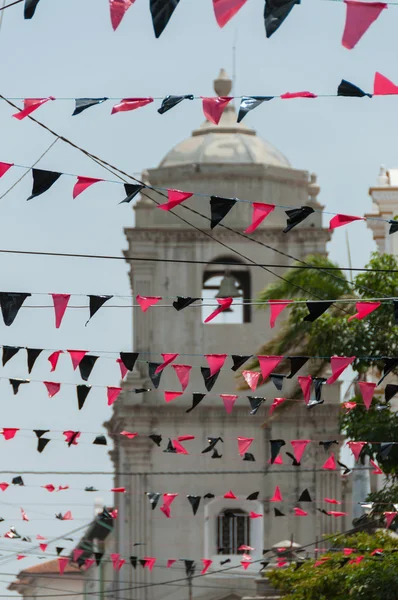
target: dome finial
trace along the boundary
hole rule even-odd
[[[228,76],[225,70],[221,69],[217,79],[214,80],[214,89],[217,96],[229,96],[231,92],[232,88],[232,80]]]

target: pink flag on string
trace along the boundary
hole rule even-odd
[[[282,502],[283,500],[281,492],[279,486],[276,486],[273,497],[270,500],[270,502]]]
[[[2,492],[6,491],[9,486],[9,484],[4,482],[3,482],[1,483],[0,484],[0,488]]]
[[[161,511],[165,514],[167,518],[171,518],[170,508],[172,503],[178,495],[177,493],[167,493],[163,494],[163,504],[160,508]]]
[[[218,305],[219,303],[219,307],[212,312],[205,320],[204,323],[207,323],[213,320],[217,315],[226,310],[230,307],[233,302],[233,298],[229,297],[227,298],[216,298]]]
[[[261,372],[264,382],[268,378],[269,374],[277,367],[284,357],[282,356],[266,356],[258,356]]]
[[[231,395],[221,394],[220,397],[222,398],[225,409],[227,413],[227,414],[231,414],[235,403],[238,396],[236,395]]]
[[[76,431],[70,430],[68,430],[63,432],[63,433],[65,437],[65,442],[70,445],[78,445],[78,440],[81,434],[81,433]]]
[[[186,200],[193,196],[193,193],[187,192],[182,191],[174,189],[168,189],[168,202],[162,205],[158,205],[158,208],[165,211],[168,211],[174,208]]]
[[[364,404],[366,408],[366,410],[369,410],[372,402],[374,391],[374,390],[377,386],[377,384],[376,383],[368,382],[360,382],[358,383]]]
[[[73,369],[73,371],[77,369],[80,363],[88,351],[74,350],[67,350],[67,351],[70,355],[72,361]]]
[[[333,452],[330,457],[327,459],[322,468],[328,470],[336,470],[336,464],[334,454]]]
[[[48,485],[40,486],[45,489],[49,492],[54,492],[56,488],[55,487],[53,484],[46,484]]]
[[[111,492],[116,493],[124,493],[126,492],[126,488],[122,487],[113,487],[115,488],[111,488]]]
[[[372,474],[377,475],[382,475],[384,474],[380,467],[376,463],[376,462],[371,459],[370,460],[370,464],[374,467],[374,471],[373,469]]]
[[[374,79],[374,88],[373,95],[394,95],[398,94],[398,86],[391,81],[380,73],[376,71]]]
[[[107,390],[107,396],[108,406],[112,406],[119,396],[122,391],[122,388],[118,387],[109,387],[108,385]]]
[[[149,569],[149,571],[152,571],[157,559],[153,557],[144,557],[145,563],[144,567]]]
[[[162,356],[164,361],[161,365],[159,365],[155,371],[155,374],[158,374],[179,356],[178,354],[167,353],[163,354],[162,352]]]
[[[242,567],[245,569],[243,570],[247,570],[251,563],[250,561],[246,561],[242,560],[241,562],[240,560]]]
[[[253,233],[270,213],[274,211],[276,205],[261,203],[252,203],[252,222],[250,226],[243,233],[249,234]]]
[[[122,379],[125,379],[124,378],[128,372],[128,370],[125,366],[121,358],[117,358],[116,361],[120,368],[121,376]]]
[[[311,440],[293,440],[290,442],[293,448],[293,452],[297,462],[299,463],[300,462],[306,447]]]
[[[361,453],[362,449],[366,444],[368,442],[358,441],[349,441],[347,444],[352,452],[356,462],[358,462],[359,457]]]
[[[118,28],[127,10],[131,7],[135,0],[110,0],[110,9],[111,21],[114,32]]]
[[[347,516],[348,513],[339,511],[328,511],[328,515],[332,516],[336,518],[338,517]]]
[[[83,552],[83,550],[81,549],[74,549],[72,554],[73,558],[73,562],[77,562],[80,557],[82,556]]]
[[[51,294],[53,300],[55,315],[55,328],[59,328],[61,324],[67,307],[70,299],[70,294]]]
[[[295,516],[308,516],[308,512],[305,511],[300,508],[296,507],[294,507]]]
[[[117,566],[120,558],[120,554],[118,553],[111,553],[110,556],[113,565],[113,569],[116,570],[117,570]]]
[[[260,513],[256,513],[252,511],[250,511],[249,516],[249,518],[255,519],[256,518],[262,518],[263,515]]]
[[[177,440],[173,439],[172,442],[172,444],[176,451],[176,453],[181,454],[188,455],[189,453],[183,445]]]
[[[270,306],[270,328],[274,328],[276,321],[276,320],[279,315],[286,307],[288,305],[293,302],[291,301],[293,300],[272,300],[272,299],[268,301],[268,302]]]
[[[386,519],[386,529],[390,529],[389,528],[394,520],[398,513],[398,512],[392,512],[388,511],[383,513]]]
[[[379,16],[382,10],[387,8],[387,4],[380,2],[362,2],[358,0],[344,0],[347,9],[345,26],[342,41],[342,45],[347,49],[353,49],[371,25]]]
[[[280,98],[283,99],[305,98],[318,98],[316,97],[318,96],[311,92],[307,91],[299,91],[301,92],[296,92],[292,93],[288,92],[281,95]]]
[[[138,436],[138,433],[134,432],[123,431],[119,434],[128,438],[129,439],[133,439]]]
[[[230,492],[225,493],[223,497],[226,499],[237,499],[236,495],[231,491],[233,490],[228,491]]]
[[[69,558],[63,557],[58,557],[58,563],[60,575],[63,575],[67,566],[69,562]]]
[[[177,559],[168,559],[167,564],[167,568],[171,568],[174,563],[175,563]]]
[[[182,387],[182,390],[185,391],[189,384],[190,374],[192,367],[193,366],[188,365],[174,364],[172,366],[177,376]]]
[[[21,508],[21,512],[22,520],[25,521],[29,521],[29,519],[27,515],[23,509],[24,508]]]
[[[44,385],[46,386],[49,398],[51,398],[57,394],[60,390],[61,384],[59,383],[48,382],[44,381]]]
[[[125,112],[134,110],[147,105],[155,101],[151,96],[146,98],[126,98],[121,100],[119,104],[115,105],[112,109],[111,113],[112,115],[120,112]]]
[[[252,391],[256,390],[259,380],[260,376],[260,372],[256,372],[245,370],[242,373],[242,375]]]
[[[228,355],[224,354],[206,354],[208,355],[204,355],[208,363],[210,370],[210,376],[215,375],[223,366]]]
[[[228,104],[233,98],[231,97],[202,97],[203,105],[203,111],[205,116],[207,120],[216,125],[218,124],[225,109]]]
[[[237,438],[238,442],[238,449],[240,456],[244,456],[250,447],[254,439],[255,438],[239,437]]]
[[[160,301],[162,300],[162,297],[145,297],[137,294],[136,299],[139,304],[141,308],[142,312],[146,312],[150,307],[155,305]]]
[[[201,572],[201,575],[203,575],[206,573],[213,562],[212,560],[208,559],[206,559],[202,558],[201,560],[203,564],[203,568]]]
[[[342,502],[335,500],[337,499],[333,499],[325,497],[324,500],[325,502],[336,505],[340,505],[341,503]]]
[[[68,520],[73,520],[73,517],[71,511],[67,511],[63,516],[62,520],[66,521],[64,520],[70,521]]]
[[[355,552],[355,549],[349,548],[344,548],[343,551],[343,553],[345,556],[349,556]]]
[[[50,361],[51,367],[51,372],[54,372],[56,368],[60,354],[64,352],[60,350],[53,352],[48,358],[49,363]]]
[[[377,309],[382,304],[379,302],[357,302],[356,307],[357,313],[349,317],[348,321],[355,319],[361,320],[363,319]]]
[[[17,560],[21,560],[27,557],[26,556],[26,555],[17,554]]]
[[[73,199],[75,199],[83,192],[88,188],[94,184],[103,181],[103,179],[93,178],[82,176],[78,176],[77,181],[74,187],[73,192]]]
[[[326,382],[328,384],[334,383],[347,367],[354,361],[356,357],[346,357],[332,356],[330,360],[332,372],[332,374]]]
[[[237,13],[243,6],[247,0],[213,0],[213,6],[216,20],[220,28],[224,27]]]
[[[51,96],[46,98],[30,98],[24,99],[24,109],[16,113],[12,116],[18,120],[22,120],[28,116],[36,110],[41,106],[51,100],[56,100]]]
[[[10,163],[0,162],[0,179],[13,165],[14,167],[14,163]]]
[[[308,375],[309,376],[298,376],[298,381],[303,393],[304,399],[306,404],[308,404],[310,399],[311,391],[312,380],[312,376]]]
[[[16,434],[19,430],[18,428],[3,428],[3,429],[1,432],[3,436],[6,441],[10,440],[14,438]]]
[[[271,459],[268,460],[268,464],[281,465],[283,464],[283,459],[281,455],[278,455],[273,462],[274,463],[271,463]]]
[[[40,544],[39,545],[40,549],[42,552],[46,552],[46,550],[48,546],[48,544],[42,543]]]
[[[340,214],[337,214],[330,220],[329,225],[329,230],[333,230],[334,229],[348,224],[355,221],[360,220],[365,220],[363,219],[365,218],[356,216]]]
[[[274,399],[269,411],[269,415],[271,416],[275,409],[281,405],[287,399],[283,398],[274,398]]]
[[[172,401],[176,398],[184,394],[182,393],[184,392],[165,391],[164,394],[164,398],[167,403]]]
[[[352,410],[356,408],[357,404],[356,402],[346,402],[342,404],[342,407],[346,410],[346,414],[347,414]]]
[[[96,563],[95,559],[85,559],[85,566],[87,571],[92,566]]]

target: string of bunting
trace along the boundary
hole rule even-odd
[[[355,0],[343,0],[346,7],[346,18],[342,41],[342,45],[347,49],[353,49],[372,24],[387,7],[396,3],[370,2]],[[264,13],[264,23],[267,38],[271,37],[278,29],[290,13],[295,5],[299,5],[301,0],[265,0]],[[175,10],[179,4],[180,0],[149,0],[149,4],[155,35],[158,39],[168,24]],[[224,27],[238,12],[246,4],[247,0],[213,0],[213,7],[216,20],[220,28]],[[114,31],[118,28],[129,8],[134,4],[135,0],[109,0],[111,23]],[[25,0],[24,11],[24,19],[31,19],[34,15],[40,0]]]

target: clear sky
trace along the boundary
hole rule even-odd
[[[147,0],[137,0],[115,34],[111,28],[107,0],[41,0],[33,21],[23,21],[23,4],[5,10],[0,36],[2,58],[0,93],[8,97],[160,97],[171,94],[213,95],[212,81],[222,67],[232,73],[232,46],[236,40],[236,95],[269,95],[304,90],[322,94],[335,93],[342,77],[371,92],[376,70],[398,83],[397,50],[398,7],[389,6],[352,52],[340,46],[346,9],[342,3],[322,0],[302,0],[273,38],[266,40],[262,20],[263,0],[250,0],[223,31],[215,23],[211,0],[182,0],[162,38],[154,39]],[[372,208],[367,188],[376,182],[380,164],[396,167],[397,97],[367,99],[331,98],[313,100],[271,101],[248,116],[246,121],[287,156],[294,167],[316,172],[321,189],[320,200],[328,210],[361,215]],[[72,201],[73,178],[62,177],[50,192],[28,203],[32,180],[30,174],[0,201],[0,248],[119,255],[126,244],[122,228],[134,224],[132,207],[117,204],[123,198],[121,185],[99,184]],[[97,155],[133,174],[157,165],[167,151],[203,121],[200,101],[186,102],[164,116],[157,115],[155,104],[134,112],[110,116],[112,101],[72,118],[73,100],[48,103],[35,114],[46,124]],[[104,308],[86,328],[86,310],[68,311],[60,331],[54,328],[51,308],[23,309],[11,329],[0,325],[1,343],[20,346],[118,351],[132,349],[131,310]],[[87,294],[130,294],[125,262],[0,255],[1,290]],[[110,413],[103,388],[93,389],[82,412],[78,412],[74,389],[66,386],[53,400],[48,399],[43,385],[32,383],[14,397],[8,381],[0,380],[2,411],[1,426],[98,432]],[[51,494],[34,487],[1,492],[0,517],[12,519],[0,524],[0,534],[13,524],[24,534],[53,536],[83,524],[91,518],[94,495],[74,490]],[[88,445],[94,435],[83,436],[81,445],[69,450],[63,442],[53,440],[41,456],[34,451],[36,440],[26,432],[20,432],[14,441],[0,440],[0,472],[11,470],[111,471],[107,448]],[[19,122],[11,117],[14,109],[0,102],[0,160],[30,166],[54,139],[30,120]],[[59,141],[39,165],[43,168],[101,178],[110,176],[86,157]],[[112,477],[25,475],[26,485],[69,484],[76,489],[90,485],[109,490]],[[375,245],[365,223],[354,223],[349,230],[353,265],[362,267]],[[120,375],[113,360],[99,360],[90,383],[118,385]],[[27,377],[25,356],[22,351],[3,369],[2,377]],[[332,257],[346,266],[347,260],[344,231],[337,231],[329,248]],[[67,356],[63,356],[55,380],[80,383]],[[1,574],[14,572],[38,560],[2,563],[5,553],[0,559],[0,582],[11,578]],[[40,357],[31,379],[50,379],[46,355]],[[0,181],[0,197],[24,171],[15,168]],[[71,508],[76,520],[71,523],[56,522],[51,514]],[[46,296],[33,298],[28,304],[50,305]],[[30,515],[30,523],[21,523],[20,506]],[[0,543],[0,551],[14,546],[4,539]],[[0,478],[9,482],[11,476],[2,472]],[[110,503],[111,493],[99,494]],[[86,299],[73,298],[72,303],[79,304]]]

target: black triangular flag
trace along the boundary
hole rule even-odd
[[[311,206],[302,206],[302,207],[285,211],[286,215],[288,216],[286,228],[283,231],[283,233],[287,233],[307,218],[311,214],[315,211]]]
[[[38,438],[39,439],[45,434],[49,432],[51,430],[33,430],[36,435]]]
[[[167,112],[171,109],[178,105],[180,103],[186,99],[191,100],[195,99],[193,95],[181,95],[183,96],[167,95],[163,100],[161,106],[158,110],[158,114],[163,114]]]
[[[278,509],[274,507],[274,516],[277,517],[282,517],[287,516],[283,513]]]
[[[173,307],[178,311],[180,311],[184,309],[195,302],[199,300],[201,300],[201,298],[182,297],[178,296],[177,295],[177,300],[173,302]]]
[[[330,449],[332,445],[337,444],[338,446],[338,441],[336,440],[331,440],[327,441],[321,441],[320,440],[319,445],[322,445],[326,453],[327,452],[330,450]]]
[[[130,556],[130,562],[134,569],[136,569],[138,558],[135,556]]]
[[[217,448],[214,448],[213,453],[211,457],[213,459],[221,459],[222,457],[222,455],[218,452]]]
[[[251,453],[245,453],[244,456],[243,461],[255,462],[255,458],[253,454]]]
[[[23,480],[21,476],[17,476],[13,478],[11,483],[14,485],[24,486],[24,484]]]
[[[313,322],[328,310],[333,303],[334,302],[315,302],[309,301],[311,302],[306,302],[307,307],[310,313],[304,317],[303,321],[309,322]]]
[[[127,196],[118,204],[125,203],[130,203],[141,191],[145,186],[142,184],[125,184],[124,186]]]
[[[206,367],[201,367],[201,373],[203,377],[205,386],[207,390],[207,391],[211,391],[215,384],[219,376],[220,372],[221,371],[219,371],[213,375],[210,375],[210,368]]]
[[[160,381],[163,371],[163,370],[156,374],[156,369],[163,363],[155,363],[152,362],[148,363],[148,374],[152,382],[152,383],[156,389],[159,387]]]
[[[269,376],[272,382],[278,391],[281,391],[283,386],[283,379],[287,376],[283,374],[281,374],[271,373],[270,376]]]
[[[0,304],[3,318],[5,326],[10,326],[14,321],[18,313],[24,302],[32,294],[28,293],[22,293],[0,292]]]
[[[58,556],[64,551],[64,548],[58,547],[56,547],[56,552]]]
[[[226,559],[222,561],[220,561],[220,565],[224,565],[231,562],[231,559],[227,558],[229,559]]]
[[[195,571],[195,562],[192,560],[184,560],[184,562],[186,574],[187,577],[193,576]]]
[[[196,515],[198,509],[200,504],[201,498],[201,496],[197,496],[187,495],[187,498],[191,505],[193,512],[194,515]]]
[[[81,385],[77,385],[76,388],[77,392],[78,404],[79,411],[83,408],[85,401],[88,395],[91,390],[91,386]]]
[[[297,356],[293,357],[289,357],[290,363],[290,373],[287,377],[287,379],[291,379],[308,361],[310,357],[302,356]]]
[[[142,567],[145,568],[145,567],[147,560],[145,559],[139,559],[139,561]]]
[[[254,397],[248,396],[248,399],[250,403],[251,409],[249,413],[251,415],[255,415],[258,411],[260,407],[266,400],[264,397]]]
[[[366,93],[361,89],[355,85],[343,79],[342,80],[338,87],[337,94],[338,96],[353,97],[363,97],[367,96],[371,98],[373,95]]]
[[[387,459],[392,449],[393,445],[393,443],[389,442],[385,442],[380,444],[380,449],[377,455],[381,457],[380,458],[384,460]]]
[[[103,435],[97,435],[92,443],[96,445],[107,445],[107,440],[105,436]]]
[[[109,99],[106,97],[102,97],[104,98],[79,98],[75,99],[75,109],[71,116],[75,116],[81,113],[85,110],[96,105],[100,104],[104,102]]]
[[[206,493],[208,494],[204,495],[204,498],[207,499],[211,499],[215,498],[215,495],[211,493]]]
[[[94,555],[97,566],[100,566],[101,561],[104,554],[103,552],[95,552]]]
[[[37,349],[27,348],[27,359],[28,373],[30,374],[37,359],[43,350],[44,349]]]
[[[39,0],[25,0],[24,13],[24,18],[26,19],[30,19],[34,16],[36,8],[39,2]]]
[[[280,27],[280,26],[288,16],[295,4],[300,4],[300,0],[266,0],[264,11],[264,21],[267,39]]]
[[[159,493],[147,492],[146,494],[150,502],[152,510],[154,510],[155,509],[157,505],[161,494]]]
[[[312,499],[308,490],[309,489],[305,489],[301,494],[298,500],[298,502],[312,502]]]
[[[345,469],[343,473],[343,475],[347,475],[351,473],[352,471],[349,467],[339,461],[337,461],[338,465]]]
[[[84,381],[88,381],[89,378],[93,369],[98,358],[98,356],[90,355],[85,355],[79,364],[79,369],[81,376]]]
[[[90,320],[103,305],[114,296],[112,296],[107,295],[103,296],[93,295],[89,295],[89,311],[90,315],[88,320],[86,323],[86,327]]]
[[[139,355],[139,353],[127,352],[120,352],[120,357],[123,364],[129,371],[133,371],[134,367]]]
[[[207,453],[213,450],[218,442],[219,442],[223,443],[223,439],[220,437],[208,437],[207,440],[209,445],[202,451],[202,455],[203,453]]]
[[[51,440],[47,438],[39,438],[38,441],[37,447],[37,451],[41,454],[47,445]]]
[[[172,443],[171,439],[169,438],[168,444],[166,449],[162,451],[165,453],[175,453],[177,452],[175,448]]]
[[[286,455],[290,458],[291,458],[293,462],[292,461],[292,466],[296,467],[300,467],[301,465],[301,463],[297,461],[296,457],[291,453],[290,452],[286,452]]]
[[[249,111],[253,110],[259,106],[265,101],[269,101],[269,100],[273,99],[273,96],[254,96],[250,97],[245,95],[241,100],[237,122],[240,123]]]
[[[88,486],[86,487],[85,487],[84,491],[87,492],[96,492],[99,490],[93,486]]]
[[[234,364],[231,370],[235,372],[245,363],[250,359],[252,355],[247,356],[235,355],[231,355]]]
[[[158,39],[166,27],[170,19],[180,0],[150,0],[150,7],[155,35]]]
[[[19,386],[22,384],[26,384],[31,382],[28,380],[9,379],[10,384],[11,384],[13,389],[14,395],[17,395],[19,390]]]
[[[388,223],[390,224],[389,235],[396,233],[398,230],[398,221],[393,220],[389,220]]]
[[[148,436],[159,448],[162,441],[162,436],[158,434],[151,434]]]
[[[286,445],[286,442],[282,439],[276,439],[274,440],[270,440],[271,452],[271,458],[270,463],[273,464],[280,451],[281,448]]]
[[[206,395],[207,394],[193,393],[193,396],[192,405],[187,411],[186,409],[186,413],[189,413],[197,407]]]
[[[3,346],[2,362],[3,366],[5,366],[7,362],[17,354],[21,348],[19,347],[7,346]]]
[[[211,212],[211,229],[214,229],[225,217],[236,203],[237,199],[219,197],[217,196],[211,196],[210,204]]]
[[[398,385],[392,384],[387,384],[385,388],[385,401],[388,402],[397,394],[398,390]]]
[[[33,181],[32,194],[27,198],[27,202],[28,201],[44,193],[50,189],[55,182],[59,179],[62,174],[57,172],[49,171],[38,169],[33,168],[32,171]]]
[[[321,398],[322,392],[322,388],[323,384],[327,381],[325,378],[319,377],[314,377],[313,380],[315,395],[315,399],[317,403],[323,403],[322,396]]]
[[[384,364],[383,375],[382,377],[379,381],[377,385],[379,386],[387,375],[396,368],[397,368],[398,364],[398,358],[384,358]]]
[[[255,492],[250,494],[246,499],[247,500],[258,500],[258,499],[260,492],[258,491]]]

